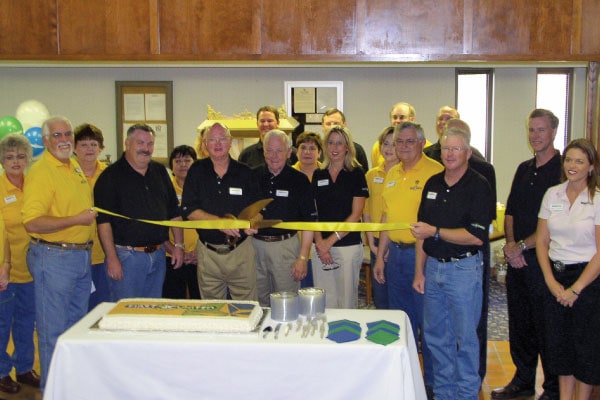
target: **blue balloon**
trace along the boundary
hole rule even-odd
[[[36,157],[44,151],[45,147],[43,141],[42,131],[40,127],[31,127],[26,131],[24,135],[29,141],[32,146],[33,152],[33,156]]]

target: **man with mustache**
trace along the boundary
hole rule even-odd
[[[35,310],[41,370],[41,389],[44,389],[51,358],[58,337],[87,313],[91,282],[91,250],[93,242],[93,223],[97,215],[93,208],[92,193],[87,180],[79,164],[72,156],[74,145],[72,123],[66,117],[51,117],[42,124],[43,141],[46,149],[39,160],[33,164],[25,179],[22,215],[25,228],[32,238],[27,255],[27,264],[34,279]]]
[[[151,158],[154,150],[155,131],[147,124],[135,124],[128,128],[124,155],[101,174],[94,188],[94,198],[97,206],[115,213],[138,219],[157,220],[180,220],[179,203],[168,173],[165,167]],[[98,233],[106,258],[105,263],[108,272],[110,296],[112,301],[117,301],[123,298],[142,297],[161,298],[166,267],[164,242],[169,241],[169,227],[161,226],[102,214],[97,219]],[[171,228],[175,242],[171,257],[174,270],[182,265],[184,253],[183,232],[181,228]]]

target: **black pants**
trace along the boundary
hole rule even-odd
[[[200,295],[197,277],[197,265],[193,264],[184,264],[179,268],[175,270],[171,264],[172,260],[171,257],[166,257],[166,272],[162,294],[163,298],[180,299],[186,299],[189,292],[189,299],[201,299]]]
[[[478,337],[480,348],[479,371],[478,371],[482,381],[483,382],[487,369],[487,339],[488,317],[489,302],[490,276],[490,243],[488,240],[483,246],[482,250],[483,254],[483,266],[482,270],[483,274],[482,283],[482,291],[483,289],[481,316],[476,332]]]
[[[549,373],[545,364],[544,347],[544,328],[543,307],[544,291],[547,290],[543,275],[536,257],[535,250],[531,249],[524,252],[525,259],[528,265],[517,270],[509,266],[506,279],[509,323],[509,339],[511,356],[516,368],[516,372],[512,382],[520,386],[535,388],[535,378],[538,361],[540,355],[545,379],[543,385],[544,392],[558,399],[558,377]]]

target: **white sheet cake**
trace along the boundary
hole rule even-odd
[[[253,301],[225,300],[181,300],[133,298],[120,300],[99,322],[99,328],[107,330],[156,331],[205,332],[249,332],[255,329],[262,317],[263,311],[257,302]]]

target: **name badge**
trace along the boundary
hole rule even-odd
[[[374,183],[378,183],[380,184],[384,182],[384,178],[382,177],[374,177],[373,181]]]
[[[321,179],[323,180],[318,180],[317,184],[318,186],[319,187],[324,186],[328,186],[329,184],[329,179]]]
[[[229,194],[232,195],[242,195],[242,190],[243,189],[239,188],[230,187],[229,190]]]
[[[427,199],[431,199],[435,200],[437,198],[437,194],[438,193],[434,192],[429,191],[427,194]]]
[[[286,190],[277,190],[276,192],[276,196],[279,197],[287,197],[289,196],[289,192]]]
[[[559,203],[560,204],[551,204],[550,207],[551,211],[563,211],[564,209],[564,205]]]
[[[13,203],[17,201],[17,199],[15,195],[11,195],[4,198],[5,204],[8,204]]]
[[[388,182],[386,186],[387,188],[394,187],[395,185],[395,181],[391,181],[389,182]]]

